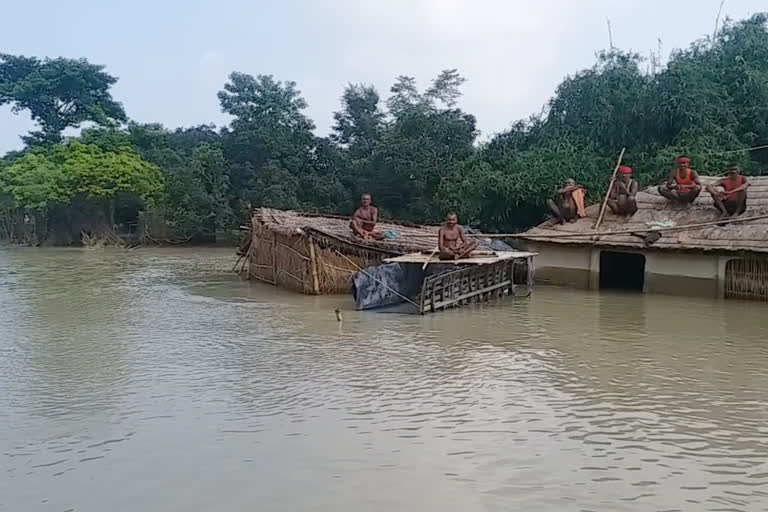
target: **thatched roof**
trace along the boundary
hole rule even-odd
[[[416,224],[381,221],[376,225],[376,230],[383,233],[388,232],[394,234],[394,238],[377,241],[373,240],[364,241],[353,234],[349,226],[350,217],[323,215],[263,208],[259,208],[253,211],[253,221],[275,232],[285,235],[296,236],[301,232],[315,235],[360,248],[394,255],[425,251],[431,251],[437,244],[437,235],[439,226],[421,226]]]
[[[691,225],[720,220],[719,214],[714,207],[712,197],[704,189],[694,204],[687,208],[674,206],[658,193],[656,186],[638,192],[637,196],[638,210],[632,217],[617,216],[607,209],[599,231],[631,230],[640,233],[647,232],[654,227]],[[745,222],[677,231],[661,232],[662,237],[649,246],[657,249],[749,251],[768,252],[768,218]],[[586,244],[602,246],[614,246],[643,248],[647,246],[641,238],[627,234],[601,236],[599,240],[594,241],[589,237],[562,237],[558,238],[536,237],[540,235],[563,234],[572,232],[585,233],[592,232],[595,221],[599,215],[600,204],[587,207],[587,218],[560,226],[548,221],[526,232],[524,237],[530,241],[567,244]],[[768,214],[768,176],[760,177],[749,177],[751,185],[748,190],[747,211],[741,218]],[[712,183],[719,178],[701,176],[702,185]]]

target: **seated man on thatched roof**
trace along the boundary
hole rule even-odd
[[[557,221],[561,224],[565,224],[565,222],[574,222],[579,218],[586,217],[585,206],[585,190],[582,185],[578,185],[574,179],[570,178],[566,180],[564,187],[558,190],[558,199],[557,203],[551,199],[547,199],[547,205]]]
[[[740,170],[737,164],[729,164],[727,168],[727,176],[714,184],[707,186],[707,190],[711,195],[714,201],[715,206],[720,212],[723,217],[736,217],[742,214],[746,211],[747,199],[747,188],[751,185],[745,176],[740,175]]]
[[[461,226],[458,225],[458,220],[456,212],[451,212],[447,214],[444,224],[440,228],[438,232],[438,242],[439,258],[442,260],[452,260],[470,257],[472,251],[477,248],[479,243],[475,240],[468,240]]]
[[[702,188],[698,173],[694,170],[690,168],[690,158],[683,156],[676,158],[676,167],[670,172],[667,182],[659,186],[658,190],[661,195],[671,201],[684,205],[690,205],[697,198],[700,193]]]
[[[632,168],[623,164],[618,170],[620,178],[614,181],[606,204],[610,207],[614,214],[621,215],[632,215],[637,212],[637,208],[636,196],[639,188],[637,181],[632,178]]]
[[[364,193],[361,197],[361,204],[354,213],[350,222],[350,227],[355,235],[365,240],[372,239],[381,240],[384,236],[374,230],[378,219],[378,209],[372,205],[372,199],[370,193]]]

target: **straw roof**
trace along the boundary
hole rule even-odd
[[[327,238],[359,248],[395,255],[424,251],[431,251],[436,247],[437,243],[438,226],[422,226],[414,224],[385,221],[380,221],[376,226],[376,230],[382,233],[389,232],[396,235],[392,238],[383,240],[363,240],[355,236],[349,227],[350,217],[312,214],[293,211],[288,211],[265,208],[257,208],[253,214],[253,221],[279,234],[295,236],[303,232]]]
[[[631,230],[638,233],[647,232],[655,227],[697,224],[720,220],[719,212],[715,209],[711,196],[704,189],[693,204],[687,208],[673,205],[658,193],[656,186],[640,191],[637,195],[638,211],[631,217],[617,216],[607,209],[599,231]],[[715,250],[768,252],[768,218],[747,222],[705,227],[678,231],[660,232],[661,238],[649,246],[653,248],[710,251]],[[536,237],[540,235],[565,234],[570,232],[587,233],[594,231],[593,226],[599,215],[600,204],[587,207],[587,217],[561,226],[549,220],[526,232],[524,238],[531,241],[566,244],[586,244],[602,246],[617,246],[633,248],[643,248],[648,247],[641,238],[627,234],[601,236],[599,240],[594,241],[587,236],[554,238]],[[751,184],[748,190],[747,211],[741,218],[768,215],[768,176],[748,178]],[[720,178],[701,176],[702,185],[712,184]]]

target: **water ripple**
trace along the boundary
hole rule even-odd
[[[273,510],[327,510],[406,509],[433,510],[758,510],[768,502],[768,330],[763,305],[647,296],[599,294],[542,288],[528,301],[476,307],[423,317],[353,312],[346,297],[303,297],[267,286],[240,282],[228,274],[232,251],[211,249],[108,251],[0,249],[0,319],[5,327],[0,344],[0,457],[5,478],[0,479],[0,510],[145,510],[163,502],[168,510],[249,509],[268,502]],[[345,309],[345,321],[339,325],[332,312],[336,306]],[[681,307],[686,313],[685,329],[678,328]]]

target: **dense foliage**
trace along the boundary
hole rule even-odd
[[[541,114],[515,123],[486,142],[479,143],[475,117],[457,107],[464,78],[455,70],[445,70],[421,91],[412,77],[397,77],[385,102],[373,86],[352,83],[345,88],[330,136],[316,137],[314,123],[304,114],[307,105],[295,82],[281,82],[270,76],[232,73],[218,96],[223,111],[233,117],[229,126],[221,129],[206,125],[173,131],[156,124],[118,124],[126,119],[121,106],[110,97],[109,88],[116,79],[85,60],[46,60],[0,55],[0,101],[30,112],[42,129],[25,138],[30,145],[22,152],[7,155],[0,163],[0,210],[48,215],[49,222],[65,208],[91,212],[93,204],[103,204],[110,223],[115,215],[126,219],[150,208],[180,238],[235,229],[250,208],[260,205],[347,214],[361,193],[369,190],[385,216],[417,221],[438,221],[449,208],[457,210],[462,220],[487,230],[521,229],[542,220],[544,202],[570,175],[585,184],[593,201],[603,193],[620,149],[626,147],[626,159],[644,186],[658,181],[667,173],[675,155],[686,153],[702,173],[720,173],[727,161],[738,161],[747,173],[768,172],[768,150],[741,151],[768,143],[768,15],[760,14],[739,22],[728,22],[714,38],[703,39],[672,55],[664,68],[649,71],[640,55],[615,51],[599,54],[596,66],[565,78]],[[85,129],[78,138],[63,142],[62,131],[86,122],[99,126]]]

